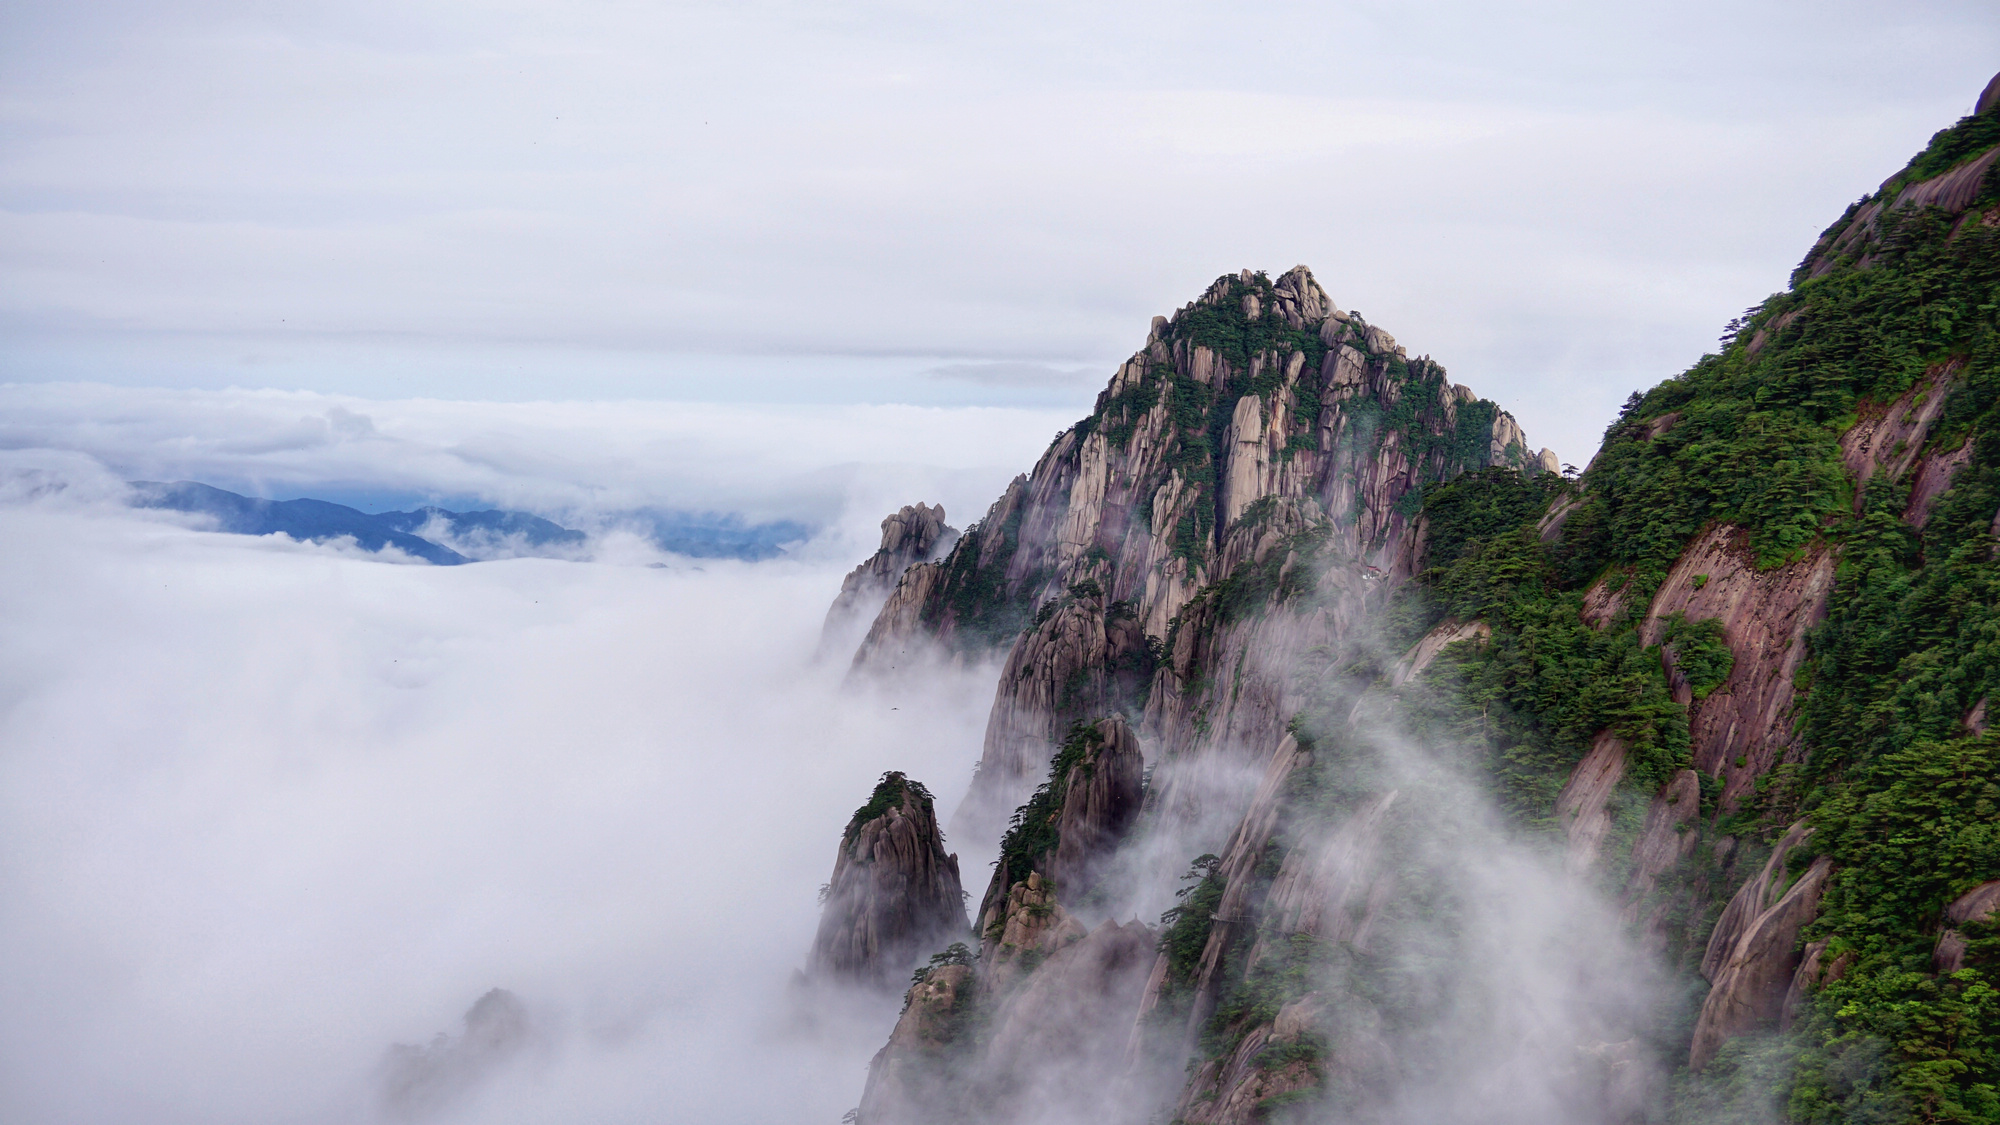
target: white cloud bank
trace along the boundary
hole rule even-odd
[[[977,752],[991,678],[972,672],[893,697],[839,695],[838,669],[808,662],[839,567],[785,562],[710,565],[698,572],[522,559],[464,567],[388,566],[322,549],[199,533],[46,494],[0,507],[0,812],[0,1063],[0,1118],[18,1122],[299,1123],[368,1120],[388,1045],[426,1043],[495,985],[519,994],[546,1034],[539,1046],[447,1108],[446,1121],[833,1121],[858,1098],[865,1060],[886,1033],[892,1010],[822,1040],[784,1034],[782,989],[812,939],[814,890],[829,872],[840,828],[884,768],[904,768],[946,795],[961,791]],[[987,856],[961,856],[974,880]]]
[[[106,3],[14,5],[0,41],[0,368],[7,377],[147,385],[303,387],[386,398],[657,398],[837,402],[1085,402],[1090,388],[927,377],[942,362],[1108,367],[1142,343],[1147,319],[1187,301],[1220,273],[1311,264],[1334,296],[1515,412],[1535,440],[1581,465],[1625,393],[1686,368],[1738,311],[1775,290],[1822,227],[1963,111],[1993,71],[2000,26],[1989,0],[1681,3],[1677,5],[1278,3],[1258,7],[1141,3],[940,6],[903,3],[572,5],[426,0],[393,6]]]
[[[383,400],[295,391],[130,389],[87,384],[0,384],[0,470],[114,489],[116,479],[191,480],[273,498],[313,496],[375,510],[429,503],[522,509],[595,532],[619,514],[643,508],[742,513],[747,519],[797,519],[826,532],[803,551],[808,557],[854,563],[876,548],[881,516],[916,500],[944,504],[955,527],[977,520],[1014,475],[1029,468],[1056,432],[1077,419],[1071,411],[998,407],[796,406],[646,402],[467,402],[423,399]]]

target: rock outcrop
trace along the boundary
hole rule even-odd
[[[1088,931],[1058,902],[1054,887],[1033,870],[1026,877],[1009,885],[1001,898],[989,896],[982,909],[980,934],[982,941],[981,963],[989,990],[1005,990],[1010,983],[1029,972],[1051,953],[1083,938]]]
[[[1803,955],[1798,947],[1800,931],[1814,917],[1833,864],[1824,856],[1814,859],[1794,882],[1787,877],[1789,855],[1811,835],[1812,829],[1801,822],[1780,838],[1765,866],[1736,893],[1716,925],[1700,969],[1712,983],[1695,1028],[1689,1058],[1690,1069],[1702,1070],[1726,1040],[1749,1031],[1776,1026]]]
[[[1124,721],[1114,716],[1095,725],[1104,738],[1072,769],[1064,784],[1065,793],[1057,823],[1058,844],[1045,865],[1048,877],[1072,902],[1086,902],[1094,895],[1103,872],[1136,821],[1142,807],[1145,764],[1139,741]]]
[[[1958,927],[1976,923],[1991,924],[2000,921],[2000,880],[1992,880],[1978,886],[1962,895],[1946,908],[1945,917],[1950,926],[1940,934],[1933,955],[1933,969],[1940,975],[1947,975],[1962,969],[1969,945],[1964,934]]]
[[[1226,1057],[1206,1062],[1195,1072],[1175,1109],[1175,1119],[1194,1125],[1247,1125],[1267,1117],[1267,1102],[1320,1087],[1322,1079],[1311,1059],[1298,1058],[1274,1067],[1259,1065],[1266,1053],[1298,1045],[1313,1029],[1314,1006],[1324,1001],[1313,993],[1282,1009],[1272,1024],[1252,1029]],[[1352,1067],[1353,1060],[1343,1059],[1347,1069]]]
[[[1612,826],[1612,797],[1625,772],[1627,748],[1625,743],[1607,730],[1598,734],[1588,754],[1573,768],[1570,778],[1558,796],[1555,809],[1558,822],[1563,826],[1567,842],[1565,866],[1573,874],[1584,874],[1595,865],[1602,845]]]
[[[960,1071],[966,1027],[977,1003],[975,974],[970,965],[948,964],[930,969],[907,993],[905,1007],[886,1045],[873,1058],[855,1120],[860,1125],[917,1125],[954,1119],[963,1081]]]
[[[1122,1108],[1113,1078],[1120,1073],[1124,1042],[1121,1032],[1137,1004],[1154,957],[1156,934],[1142,923],[1104,921],[1087,934],[1049,953],[1012,993],[999,997],[984,1062],[988,1076],[985,1086],[1008,1091],[1016,1100],[1008,1115],[1018,1121],[1077,1120],[1106,1120]]]
[[[1003,845],[1001,857],[980,907],[981,933],[1014,914],[1001,905],[1030,879],[1039,893],[1043,882],[1052,885],[1072,906],[1091,900],[1100,877],[1142,809],[1145,762],[1139,742],[1124,720],[1115,715],[1090,724],[1077,723],[1056,760],[1048,765],[1050,775],[1046,786],[1020,811]]]
[[[1387,894],[1393,890],[1393,881],[1379,866],[1385,822],[1400,793],[1393,789],[1362,801],[1352,814],[1317,841],[1308,840],[1289,849],[1260,906],[1264,924],[1247,958],[1252,967],[1262,960],[1273,944],[1298,933],[1365,951],[1373,921]]]
[[[1155,323],[1144,348],[1118,367],[1088,419],[1057,437],[1030,475],[1017,480],[942,561],[908,570],[857,655],[857,666],[882,666],[921,641],[964,650],[1000,643],[1009,647],[977,783],[953,821],[954,833],[990,839],[1027,794],[1071,721],[1126,713],[1167,762],[1221,755],[1254,767],[1272,752],[1297,705],[1288,672],[1301,651],[1340,642],[1410,569],[1411,501],[1425,486],[1492,463],[1541,470],[1513,418],[1332,302],[1302,266],[1274,280],[1248,272],[1219,279],[1198,301]],[[1311,597],[1319,608],[1306,618],[1243,612],[1279,599]],[[1186,811],[1187,800],[1168,793],[1165,804]]]
[[[1021,1122],[1065,1116],[1227,1123],[1347,1114],[1358,1119],[1474,1119],[1498,1097],[1518,1120],[1656,1121],[1661,1102],[1723,1095],[1732,1068],[1710,1066],[1729,1038],[1755,1032],[1824,1033],[1801,1015],[1828,981],[1908,971],[1860,948],[1830,915],[1801,948],[1838,863],[1874,879],[1851,818],[1818,842],[1801,821],[1764,852],[1757,817],[1842,816],[1821,794],[1861,795],[1896,768],[1877,747],[1961,753],[1943,727],[1984,730],[1984,659],[1890,629],[1902,591],[1941,614],[1978,585],[1959,571],[2000,551],[1980,536],[1993,474],[1990,420],[1954,397],[1992,398],[1967,326],[1989,334],[2000,162],[1989,119],[1966,120],[1826,231],[1784,292],[1730,325],[1721,353],[1629,401],[1582,479],[1558,482],[1511,418],[1324,293],[1306,271],[1226,277],[1152,330],[1095,402],[941,559],[909,567],[885,601],[856,666],[886,666],[923,652],[1002,663],[976,780],[952,827],[1004,846],[979,914],[980,951],[953,985],[992,1030],[933,1058],[951,1096],[913,1119]],[[1898,938],[1902,951],[1935,937],[1934,970],[1984,973],[1999,884],[1981,886]],[[1664,966],[1699,961],[1709,988],[1693,1030],[1665,1031],[1629,938]],[[1908,691],[1846,721],[1828,681],[1865,695],[1907,675]],[[1553,821],[1565,834],[1564,879],[1534,838]],[[1622,936],[1590,900],[1621,885]],[[1869,564],[1835,586],[1841,551],[1867,549]],[[1444,544],[1474,544],[1447,573],[1427,561]],[[1911,662],[1853,653],[1878,639]],[[1163,910],[1160,934],[1119,920]],[[1853,748],[1826,730],[1856,728]]]
[[[878,551],[849,572],[829,610],[822,631],[822,645],[843,636],[859,619],[875,617],[910,566],[928,561],[955,540],[958,532],[946,525],[944,507],[920,503],[904,507],[881,522],[882,539]]]
[[[1086,956],[1084,920],[1100,866],[1139,813],[1146,765],[1155,766],[1149,803],[1170,832],[1235,832],[1220,863],[1228,890],[1215,916],[1188,1029],[1212,1006],[1224,952],[1256,882],[1247,877],[1269,840],[1287,776],[1310,757],[1285,730],[1301,705],[1295,671],[1306,652],[1341,650],[1421,562],[1412,516],[1423,488],[1495,463],[1537,473],[1559,468],[1553,453],[1535,454],[1513,419],[1355,315],[1338,310],[1303,267],[1273,280],[1247,272],[1218,280],[1196,303],[1154,323],[1145,347],[1118,368],[1088,419],[1057,437],[1030,474],[1016,480],[943,559],[907,569],[856,656],[856,667],[886,667],[928,646],[960,654],[1006,647],[975,784],[951,822],[957,839],[995,839],[1019,808],[979,913],[981,996],[1030,995],[1060,960]],[[1279,913],[1293,932],[1346,941],[1364,937],[1376,882],[1353,873],[1371,862],[1367,819],[1292,851]],[[1119,1020],[1129,1032],[1158,996],[1158,956],[1145,949]],[[1447,629],[1418,646],[1400,677],[1415,677],[1448,643],[1485,637],[1491,627],[1475,621]],[[1079,724],[1102,733],[1103,744],[1036,787]],[[1023,826],[1059,841],[1028,855]],[[1255,790],[1223,780],[1247,772],[1265,779]]]
[[[1118,1082],[1123,1026],[1143,989],[1157,936],[1137,921],[1121,925],[1108,920],[1087,933],[1062,927],[1063,937],[1027,968],[997,975],[989,968],[947,963],[927,970],[910,988],[905,1009],[889,1041],[872,1061],[856,1125],[932,1125],[942,1121],[1110,1120],[1131,1108],[1121,1103]]]
[[[1682,552],[1656,594],[1641,630],[1642,642],[1651,646],[1664,641],[1670,616],[1681,614],[1688,623],[1717,619],[1734,662],[1725,682],[1702,700],[1695,700],[1685,678],[1668,659],[1669,680],[1676,701],[1689,706],[1694,768],[1724,779],[1722,807],[1732,810],[1758,779],[1782,761],[1796,760],[1799,749],[1790,725],[1798,671],[1807,656],[1806,633],[1824,617],[1837,562],[1833,548],[1815,544],[1797,561],[1770,571],[1759,570],[1742,529],[1718,524]]]
[[[1856,484],[1855,511],[1859,511],[1865,496],[1865,486],[1878,474],[1892,481],[1902,479],[1916,462],[1934,425],[1943,414],[1951,386],[1962,373],[1963,363],[1955,360],[1935,365],[1924,377],[1890,404],[1864,403],[1855,422],[1840,438],[1844,468]],[[1926,506],[1936,498],[1934,491]]]
[[[1631,855],[1631,868],[1624,894],[1624,918],[1627,923],[1636,922],[1659,877],[1687,857],[1699,843],[1700,835],[1696,827],[1701,815],[1701,787],[1698,773],[1692,769],[1676,772],[1652,800]],[[1652,930],[1650,922],[1644,929]]]
[[[1449,645],[1464,641],[1480,641],[1492,634],[1491,626],[1483,621],[1461,622],[1454,619],[1448,619],[1434,627],[1394,665],[1388,675],[1388,687],[1399,687],[1422,674]]]
[[[885,773],[867,804],[856,812],[843,833],[831,880],[825,888],[821,920],[805,971],[808,981],[900,990],[913,965],[965,932],[966,922],[957,856],[946,853],[930,795],[923,786],[898,772]]]

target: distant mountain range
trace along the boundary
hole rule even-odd
[[[369,512],[318,499],[270,500],[246,496],[193,481],[163,482],[134,481],[133,506],[201,514],[214,518],[219,531],[252,535],[282,533],[302,541],[322,542],[347,537],[366,550],[379,551],[389,547],[439,566],[510,557],[576,558],[587,545],[587,534],[528,513],[492,509],[460,513],[431,505],[411,511]],[[747,522],[739,515],[645,509],[628,515],[660,549],[697,558],[765,559],[810,536],[812,528],[794,521]]]

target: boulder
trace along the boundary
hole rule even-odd
[[[1948,975],[1964,967],[1964,959],[1969,947],[1967,937],[1956,927],[1968,924],[2000,922],[2000,880],[1993,880],[1979,885],[1956,899],[1946,908],[1945,918],[1955,928],[1947,928],[1940,935],[1933,952],[1933,970],[1939,975]]]

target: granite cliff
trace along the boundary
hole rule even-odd
[[[823,890],[822,919],[804,973],[809,981],[899,990],[907,983],[910,966],[964,931],[965,917],[957,856],[946,852],[928,790],[899,772],[885,773],[866,805],[856,811],[842,835],[831,878]]]
[[[847,631],[860,620],[872,620],[909,566],[931,559],[956,539],[958,531],[946,525],[944,507],[919,503],[904,507],[881,521],[882,538],[878,550],[848,574],[828,612],[822,630],[822,649],[847,637]]]
[[[858,673],[888,669],[916,649],[1005,654],[976,775],[951,824],[960,846],[999,850],[973,929],[920,968],[899,1024],[870,1071],[860,1122],[1391,1120],[1797,1122],[2000,1121],[2000,736],[1986,733],[1988,703],[2000,680],[2000,259],[2000,78],[1975,109],[1828,229],[1781,291],[1730,324],[1718,351],[1628,402],[1580,477],[1529,447],[1512,418],[1329,298],[1307,271],[1226,276],[1151,331],[1095,402],[944,556],[903,570],[854,661]]]

